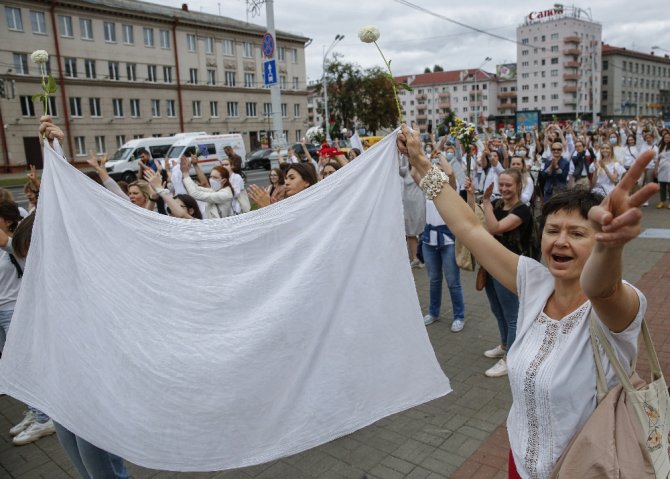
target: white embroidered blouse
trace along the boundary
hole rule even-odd
[[[543,313],[544,307],[554,289],[554,279],[545,266],[529,258],[520,256],[517,271],[517,288],[520,301],[516,339],[508,354],[507,359],[513,402],[507,421],[508,433],[516,467],[521,477],[536,479],[547,478],[574,434],[579,431],[596,406],[596,374],[589,334],[590,301],[560,320],[550,318]],[[637,353],[637,341],[646,308],[646,299],[640,291],[635,289],[640,298],[640,307],[636,318],[624,332],[613,333],[604,327],[604,331],[625,369],[630,373],[630,366]],[[615,373],[602,349],[600,355],[610,388],[617,382]]]

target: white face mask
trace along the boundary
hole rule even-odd
[[[525,157],[526,155],[526,150],[516,150],[515,153],[515,155],[521,157]]]
[[[210,188],[211,186],[212,190],[217,191],[221,189],[222,185],[222,184],[221,180],[210,178],[209,180]]]

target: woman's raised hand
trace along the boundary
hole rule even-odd
[[[149,168],[144,169],[144,178],[151,186],[155,191],[161,190],[163,188],[161,175],[154,172]]]
[[[53,139],[57,139],[61,142],[64,138],[64,135],[61,129],[53,124],[50,116],[44,116],[40,117],[40,125],[39,130],[40,138],[45,138],[51,143]]]
[[[264,207],[269,205],[272,203],[271,198],[265,190],[254,184],[250,184],[247,188],[247,192],[249,197],[260,207]]]
[[[431,161],[427,158],[422,150],[420,136],[418,132],[409,128],[407,125],[403,124],[397,137],[396,143],[397,147],[401,153],[407,155],[413,168],[415,168],[421,177],[423,177],[431,167]]]
[[[190,168],[190,161],[186,156],[182,155],[180,158],[180,168],[182,173],[186,175],[188,175]]]
[[[494,186],[494,185],[492,182],[486,189],[484,192],[482,200],[485,201],[490,201],[493,192]]]
[[[608,247],[621,247],[639,235],[641,228],[640,222],[642,214],[638,207],[647,201],[658,192],[659,188],[658,184],[652,183],[646,185],[634,194],[630,195],[631,190],[644,173],[646,165],[654,158],[654,152],[650,150],[641,155],[635,162],[610,194],[605,198],[601,204],[592,208],[589,212],[589,218],[592,222],[596,231],[596,240],[601,244]]]

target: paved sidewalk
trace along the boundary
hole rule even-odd
[[[428,326],[429,335],[439,361],[450,379],[454,392],[444,397],[382,420],[357,432],[300,454],[262,465],[232,471],[209,473],[177,473],[151,470],[129,465],[135,479],[155,478],[278,479],[344,478],[365,479],[421,479],[506,477],[507,444],[504,424],[511,401],[507,378],[486,378],[482,373],[495,362],[484,357],[481,353],[497,344],[497,326],[489,310],[485,295],[474,290],[474,274],[465,272],[462,276],[465,293],[467,321],[463,332],[455,334],[450,332],[450,302],[446,284],[443,289],[443,304],[448,310],[442,314],[443,320]],[[664,310],[662,304],[667,290],[670,267],[670,241],[638,239],[625,250],[626,278],[641,287],[649,299],[649,317],[653,335],[663,366],[670,365],[670,324],[667,305]],[[0,478],[31,479],[41,478],[54,479],[78,477],[55,437],[44,438],[34,444],[18,447],[12,446],[8,430],[21,419],[25,407],[10,397],[0,397]],[[670,228],[670,210],[645,210],[644,228]],[[428,286],[425,270],[414,270],[418,295],[425,310],[428,297]]]

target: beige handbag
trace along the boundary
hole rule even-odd
[[[471,271],[475,271],[476,260],[472,254],[462,243],[457,237],[455,243],[455,250],[456,262],[459,268],[464,270]],[[476,205],[474,211],[481,224],[485,224],[485,217],[481,205]]]
[[[642,322],[641,329],[652,372],[651,382],[647,385],[634,371],[629,379],[596,318],[592,314],[590,322],[590,333],[597,375],[598,406],[579,432],[575,435],[552,471],[551,478],[619,478],[623,479],[666,478],[670,475],[670,462],[668,444],[668,435],[670,428],[670,397],[646,323]],[[608,391],[605,375],[598,350],[598,342],[607,355],[620,383]]]

